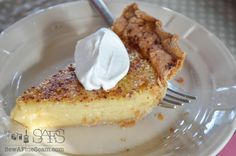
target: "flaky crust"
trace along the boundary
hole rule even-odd
[[[164,31],[162,28],[162,24],[161,21],[147,14],[139,9],[137,4],[133,3],[125,8],[121,16],[113,23],[112,30],[122,39],[129,51],[136,51],[140,53],[143,57],[150,61],[157,74],[158,80],[159,82],[164,83],[172,78],[176,75],[176,72],[180,70],[183,64],[185,58],[185,54],[178,45],[178,36]]]

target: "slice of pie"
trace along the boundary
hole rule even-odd
[[[11,118],[27,127],[61,127],[78,125],[91,126],[101,124],[111,124],[116,123],[124,127],[132,125],[137,121],[141,119],[151,111],[162,99],[165,95],[167,87],[167,81],[174,76],[176,72],[180,69],[183,63],[185,55],[178,46],[176,36],[162,30],[160,21],[139,10],[136,4],[130,4],[124,11],[121,17],[116,20],[112,26],[112,30],[117,33],[129,50],[130,64],[130,68],[128,74],[118,83],[116,87],[108,91],[101,90],[89,91],[85,90],[78,80],[74,71],[73,63],[47,79],[37,86],[30,88],[21,95],[16,101],[16,105],[11,113]]]

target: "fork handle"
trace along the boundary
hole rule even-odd
[[[112,25],[114,21],[114,18],[110,11],[106,5],[103,0],[90,0],[90,1],[95,7],[102,16],[106,22],[109,26],[113,26]]]

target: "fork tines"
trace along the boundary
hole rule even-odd
[[[161,102],[160,106],[168,108],[176,108],[177,106],[181,106],[187,103],[190,103],[192,99],[193,100],[196,100],[196,97],[194,96],[179,92],[169,88],[168,87],[166,95],[162,102]]]

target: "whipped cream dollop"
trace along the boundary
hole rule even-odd
[[[79,41],[77,43],[74,56],[75,62],[75,72],[78,79],[83,86],[87,90],[96,90],[102,88],[105,90],[108,90],[114,87],[127,73],[129,69],[130,63],[128,53],[124,45],[120,39],[112,30],[105,28],[101,28],[101,29]]]

